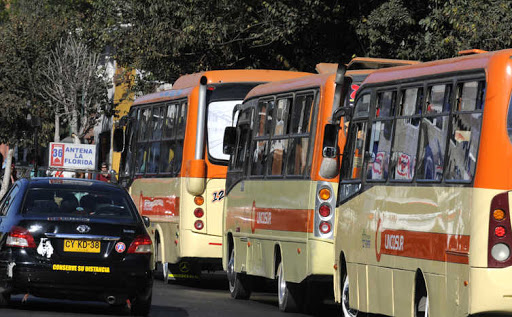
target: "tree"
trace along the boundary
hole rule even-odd
[[[5,1],[1,2],[0,19],[0,123],[0,142],[11,146],[16,144],[26,146],[32,143],[33,128],[28,123],[26,118],[29,113],[34,117],[38,117],[41,122],[39,142],[46,145],[53,129],[53,114],[40,95],[40,86],[44,78],[42,70],[47,64],[47,57],[61,37],[78,28],[76,22],[80,20],[80,14],[72,14],[70,9],[77,5],[77,13],[80,9],[79,2],[88,2],[77,0],[43,0],[39,1],[23,0],[10,0],[10,7],[5,6]],[[7,158],[9,162],[12,158],[12,150]],[[6,186],[2,186],[1,194],[7,190]],[[10,177],[10,173],[5,173],[4,180]]]
[[[336,0],[308,0],[302,1],[282,0],[273,2],[249,0],[234,1],[222,0],[215,1],[203,0],[152,0],[140,1],[102,0],[94,2],[97,14],[91,23],[99,27],[92,33],[105,44],[114,47],[116,60],[123,66],[129,66],[150,72],[157,80],[172,82],[182,74],[211,69],[252,68],[295,69],[314,71],[314,65],[320,61],[337,61],[351,55],[350,50],[346,49],[342,21],[338,18],[341,8]]]
[[[359,6],[366,8],[358,11],[349,19],[357,34],[361,47],[365,54],[382,57],[395,58],[417,59],[425,61],[456,56],[459,51],[472,48],[478,48],[486,50],[496,50],[512,47],[512,39],[509,35],[512,31],[512,2],[505,0],[492,0],[488,1],[470,0],[451,0],[447,1],[431,0],[419,2],[398,0],[380,1],[358,1]]]
[[[102,110],[109,103],[107,94],[108,84],[104,70],[100,66],[100,55],[91,51],[86,45],[76,40],[72,35],[65,40],[62,39],[49,56],[47,66],[43,68],[43,73],[46,79],[45,83],[42,87],[42,94],[51,106],[55,115],[55,141],[57,141],[61,116],[69,123],[71,135],[75,134],[79,138],[83,138],[88,131],[95,126]]]

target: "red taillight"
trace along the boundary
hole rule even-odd
[[[6,246],[10,247],[33,248],[37,248],[33,237],[27,229],[17,226],[13,226],[7,238],[6,242]]]
[[[196,208],[194,211],[194,213],[195,217],[199,218],[203,217],[204,213],[203,209],[201,208]]]
[[[331,224],[327,222],[321,222],[319,226],[319,229],[321,233],[326,234],[330,232],[331,230]]]
[[[147,235],[138,235],[133,241],[130,246],[127,252],[128,253],[140,253],[138,254],[145,253],[150,253],[152,252],[151,248],[152,244],[152,242],[149,236]]]
[[[331,209],[329,205],[325,204],[320,206],[319,211],[320,216],[324,217],[328,217],[331,213]]]
[[[503,226],[499,226],[495,228],[495,235],[498,237],[504,237],[506,233],[506,229]]]
[[[203,221],[199,220],[196,220],[194,224],[195,229],[198,230],[202,230],[204,228],[204,224]]]

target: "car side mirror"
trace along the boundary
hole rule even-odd
[[[146,227],[150,227],[150,219],[146,216],[142,216],[143,220],[144,223]]]
[[[223,143],[223,153],[227,155],[230,155],[234,153],[235,146],[236,142],[236,127],[226,127],[225,129]]]

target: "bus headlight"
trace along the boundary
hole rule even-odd
[[[499,244],[494,245],[491,250],[491,254],[494,259],[502,262],[508,259],[510,255],[510,250],[508,246],[506,244],[502,243],[497,243]]]

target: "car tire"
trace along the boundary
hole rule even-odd
[[[136,316],[146,316],[148,315],[150,311],[152,298],[152,294],[150,294],[150,296],[146,299],[136,298],[131,305],[131,315]]]
[[[0,307],[5,307],[9,305],[11,295],[8,293],[0,293]]]
[[[251,279],[245,274],[235,272],[234,267],[234,248],[231,252],[228,264],[227,273],[228,280],[229,286],[229,290],[232,298],[237,299],[249,299],[252,290]]]
[[[281,261],[278,266],[277,273],[277,284],[279,310],[283,312],[296,312],[300,311],[301,293],[302,290],[299,284],[288,282],[284,279],[283,263]]]

